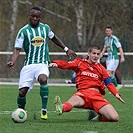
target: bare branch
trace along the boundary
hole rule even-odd
[[[48,13],[58,17],[59,18],[65,19],[66,20],[70,22],[71,22],[71,19],[68,18],[64,16],[58,14],[47,9],[43,7],[40,7],[40,8]]]
[[[19,0],[19,3],[23,4],[27,4],[32,5],[32,2],[28,1],[30,0],[23,1]]]
[[[59,18],[65,19],[66,20],[70,22],[71,22],[71,19],[68,18],[64,16],[58,14],[47,9],[41,6],[40,7],[40,8],[50,14],[58,17]],[[23,4],[27,4],[32,5],[34,4],[28,0],[24,1],[19,0],[19,3]]]

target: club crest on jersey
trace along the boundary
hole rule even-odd
[[[40,46],[44,43],[44,39],[42,37],[38,36],[36,37],[35,37],[31,40],[31,44],[35,46]]]
[[[107,51],[111,50],[111,48],[110,44],[107,44]]]

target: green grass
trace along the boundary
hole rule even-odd
[[[64,113],[64,114],[60,116],[56,115],[54,107],[53,102],[55,95],[60,95],[61,98],[63,102],[69,99],[71,95],[75,92],[75,88],[73,87],[49,87],[49,94],[48,111],[48,115],[49,117],[47,121],[44,121],[40,119],[41,100],[39,94],[39,88],[38,86],[34,87],[32,91],[31,92],[27,94],[27,101],[26,108],[28,116],[28,118],[26,122],[21,124],[15,123],[12,121],[11,116],[11,111],[12,111],[17,108],[16,99],[18,93],[17,86],[13,85],[0,85],[0,122],[1,128],[0,133],[54,133],[89,133],[90,131],[94,131],[97,133],[133,133],[132,127],[133,123],[132,113],[133,111],[133,98],[132,96],[133,92],[132,88],[124,88],[120,90],[121,95],[122,93],[122,98],[125,100],[126,104],[123,104],[116,99],[113,95],[107,93],[105,97],[108,101],[110,101],[115,108],[119,114],[120,118],[119,122],[92,122],[88,121],[88,111],[86,110],[78,109],[74,109],[70,112],[68,113]],[[34,115],[36,115],[36,119],[34,119]],[[7,112],[4,111],[9,111]]]

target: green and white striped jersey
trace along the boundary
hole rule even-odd
[[[108,54],[107,60],[108,58],[108,60],[113,59],[119,59],[119,57],[117,53],[118,53],[118,50],[121,46],[121,42],[120,44],[119,40],[116,36],[112,35],[111,38],[105,37],[104,42],[104,48],[105,46]]]
[[[50,62],[49,53],[49,49],[47,41],[47,37],[48,38],[52,39],[54,37],[54,33],[52,32],[50,28],[47,24],[39,23],[37,27],[36,28],[32,28],[30,24],[25,25],[25,26],[20,29],[16,38],[15,44],[15,48],[18,49],[22,49],[23,47],[26,54],[24,65],[35,64],[43,63],[44,64],[49,64]]]

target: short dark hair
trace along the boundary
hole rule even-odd
[[[99,46],[97,45],[92,45],[88,50],[88,52],[92,52],[92,48],[93,49],[101,50]]]
[[[112,30],[112,27],[111,26],[107,26],[105,27]]]
[[[38,7],[35,6],[31,8],[30,11],[33,10],[31,9],[37,10],[41,12],[41,9]]]

